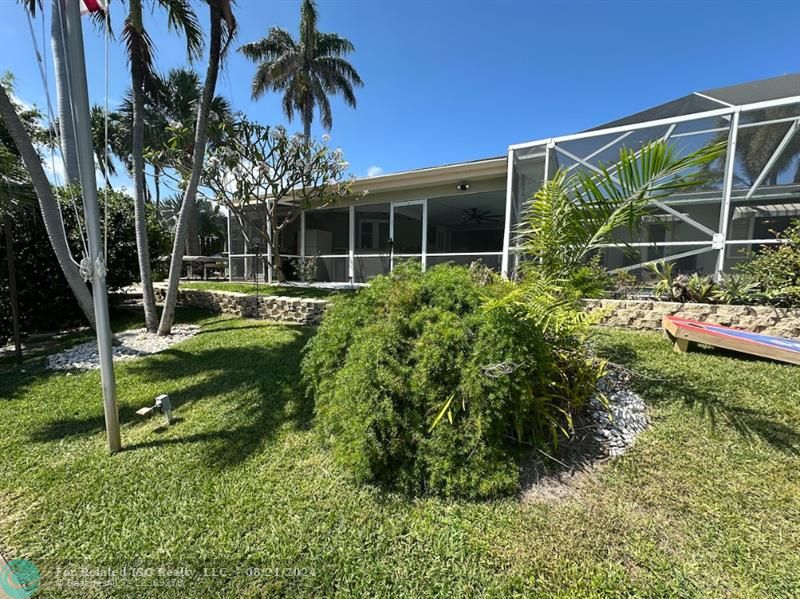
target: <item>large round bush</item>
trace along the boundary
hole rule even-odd
[[[550,445],[557,429],[568,426],[568,415],[583,401],[591,385],[584,384],[589,364],[577,354],[577,342],[562,334],[556,340],[547,331],[506,308],[510,284],[475,276],[466,268],[444,264],[422,273],[419,268],[410,265],[398,267],[393,274],[377,278],[354,297],[338,299],[326,316],[316,336],[310,341],[303,363],[303,375],[316,404],[316,425],[331,446],[335,457],[364,481],[378,482],[404,492],[483,497],[512,492],[519,486],[518,459],[525,447]]]

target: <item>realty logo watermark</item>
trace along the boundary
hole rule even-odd
[[[33,562],[23,559],[16,559],[8,562],[0,561],[0,597],[12,599],[25,599],[31,596],[38,588],[40,584],[41,577],[38,569]]]

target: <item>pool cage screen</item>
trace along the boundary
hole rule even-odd
[[[781,243],[775,236],[796,217],[800,217],[800,85],[796,96],[762,99],[771,93],[769,86],[747,84],[714,92],[698,93],[590,131],[510,146],[508,154],[507,218],[502,265],[504,275],[512,275],[519,260],[514,232],[529,199],[557,169],[599,171],[600,166],[615,162],[622,147],[636,151],[648,143],[658,139],[670,141],[682,157],[713,142],[727,140],[726,154],[707,167],[704,185],[686,192],[677,193],[662,201],[653,201],[651,212],[643,218],[633,237],[622,231],[620,243],[608,245],[604,250],[604,265],[612,271],[634,271],[645,277],[647,264],[662,260],[674,262],[678,272],[697,272],[718,278],[762,245]]]

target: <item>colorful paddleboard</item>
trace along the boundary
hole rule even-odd
[[[672,315],[667,315],[661,320],[664,329],[672,341],[675,351],[684,352],[688,350],[690,343],[695,342],[800,365],[800,340],[771,336],[716,324],[682,318]]]

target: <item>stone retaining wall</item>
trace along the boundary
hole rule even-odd
[[[216,313],[231,314],[246,318],[255,318],[278,322],[284,322],[307,325],[320,323],[327,304],[326,300],[320,299],[277,296],[259,296],[256,302],[256,296],[237,292],[183,289],[178,290],[178,305],[194,307]],[[165,288],[155,287],[156,301],[163,302],[166,292]]]
[[[746,306],[630,300],[584,300],[589,311],[600,310],[604,313],[598,324],[609,326],[646,330],[660,330],[663,316],[669,314],[676,314],[682,317],[702,321],[708,321],[727,326],[731,326],[765,334],[793,338],[800,338],[800,309],[779,308],[768,306]]]

